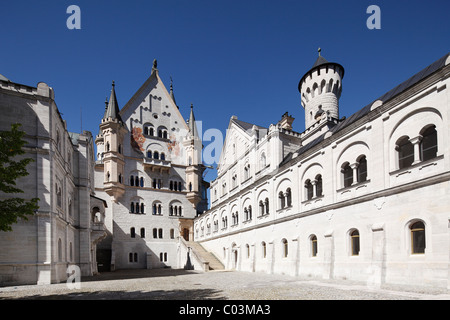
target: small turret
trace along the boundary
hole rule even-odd
[[[104,116],[100,125],[100,130],[97,141],[98,145],[102,144],[102,159],[104,167],[104,189],[113,199],[114,202],[123,195],[125,191],[124,182],[124,167],[123,144],[125,134],[127,131],[120,115],[120,110],[118,106],[115,90],[115,84],[113,80],[109,102],[105,102],[106,106]]]
[[[298,86],[298,89],[301,95],[301,103],[305,110],[305,129],[307,129],[316,123],[321,118],[324,113],[328,116],[337,119],[339,118],[339,100],[342,90],[342,79],[344,75],[344,69],[340,64],[327,61],[321,54],[321,50],[319,47],[319,56],[312,67],[301,79]]]

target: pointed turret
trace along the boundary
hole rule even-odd
[[[173,83],[172,78],[170,78],[171,82],[170,83],[170,96],[172,99],[175,105],[177,105],[176,102],[174,95],[173,88]]]
[[[105,101],[105,111],[104,116],[100,125],[100,131],[96,142],[100,153],[98,156],[102,161],[104,169],[104,191],[112,197],[113,201],[117,201],[124,193],[125,191],[123,183],[124,177],[124,158],[123,153],[124,137],[127,131],[120,115],[120,110],[117,101],[115,90],[115,84],[113,80],[110,99]]]
[[[193,110],[193,104],[191,104],[190,116],[189,119],[188,123],[190,135],[194,138],[199,138],[198,131]]]
[[[204,187],[203,174],[205,168],[202,163],[202,142],[200,138],[196,123],[192,103],[191,105],[190,116],[187,124],[188,124],[189,133],[183,143],[186,149],[187,156],[186,179],[186,183],[188,187],[187,199],[192,203],[195,208],[199,211],[203,210],[204,206],[202,203],[198,208],[199,203],[204,200],[202,191]]]
[[[119,112],[120,112],[117,101],[115,90],[115,83],[113,80],[110,98],[105,112],[104,119],[106,119],[110,118],[113,120],[117,119],[118,121],[122,122],[121,116],[120,116]]]

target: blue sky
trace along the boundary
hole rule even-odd
[[[103,114],[105,97],[109,96],[112,80],[116,81],[116,92],[120,108],[126,103],[150,75],[153,59],[157,59],[160,76],[167,87],[173,77],[176,100],[184,117],[188,119],[190,103],[194,104],[196,119],[203,121],[203,129],[216,128],[225,131],[232,114],[242,120],[264,126],[277,122],[286,111],[295,116],[294,131],[304,131],[304,115],[297,88],[299,80],[310,68],[317,57],[317,48],[321,47],[323,56],[329,61],[340,63],[345,69],[339,116],[349,116],[450,51],[450,4],[448,0],[412,1],[356,1],[226,0],[103,1],[47,0],[43,1],[9,1],[2,4],[0,15],[1,36],[0,57],[0,73],[15,82],[33,86],[42,80],[54,88],[58,107],[67,123],[69,131],[80,132],[80,108],[82,109],[83,129],[97,133],[99,122]],[[74,4],[81,8],[81,30],[70,30],[66,27],[67,7]],[[366,27],[367,7],[374,4],[381,8],[381,30],[370,30]]]

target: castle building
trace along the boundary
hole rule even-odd
[[[119,108],[113,83],[110,97],[106,104],[104,116],[99,126],[100,131],[95,140],[97,147],[97,160],[95,164],[95,191],[97,196],[107,201],[106,218],[107,237],[98,245],[98,261],[100,270],[108,270],[138,268],[160,268],[164,267],[183,268],[187,251],[186,241],[193,241],[193,219],[200,213],[207,210],[208,203],[206,193],[209,184],[202,180],[205,167],[201,161],[202,144],[197,130],[192,104],[188,122],[184,120],[175,101],[172,83],[169,92],[161,81],[155,60],[150,76],[122,109]],[[185,241],[181,254],[180,241]]]
[[[29,176],[17,181],[26,198],[39,198],[39,210],[27,220],[21,220],[12,226],[13,232],[0,232],[0,286],[16,284],[50,283],[66,281],[68,267],[76,265],[84,276],[120,269],[167,267],[206,270],[221,268],[252,272],[278,273],[311,278],[358,280],[373,285],[388,283],[444,287],[450,288],[450,130],[450,53],[444,56],[347,118],[341,117],[339,101],[343,88],[344,66],[327,60],[320,54],[310,69],[301,77],[298,85],[299,99],[305,112],[304,132],[294,132],[294,118],[287,112],[276,122],[265,128],[231,116],[217,169],[217,178],[209,183],[202,178],[206,167],[202,160],[203,146],[191,104],[188,120],[184,119],[176,103],[172,82],[168,91],[159,76],[156,60],[148,78],[123,107],[119,105],[114,81],[95,137],[90,132],[70,133],[56,105],[53,90],[44,82],[32,87],[13,82],[0,74],[0,130],[9,130],[11,124],[20,121],[26,134],[26,156],[35,159],[28,167]],[[210,189],[210,207],[206,190]]]
[[[219,259],[225,268],[253,272],[282,273],[311,278],[356,280],[375,285],[389,283],[444,287],[450,288],[450,134],[449,130],[450,108],[450,53],[443,57],[347,118],[339,117],[339,101],[344,83],[344,69],[340,64],[328,62],[320,53],[312,67],[301,77],[298,87],[301,103],[305,111],[305,130],[299,133],[292,130],[293,117],[286,112],[280,120],[267,128],[243,121],[234,116],[230,120],[215,180],[210,183],[211,208],[194,220],[194,239]]]
[[[67,131],[66,123],[62,118],[55,102],[53,89],[43,82],[38,83],[37,88],[13,82],[0,74],[0,130],[11,130],[11,123],[21,123],[20,129],[25,131],[25,157],[35,160],[27,166],[28,176],[18,179],[16,186],[25,192],[16,196],[27,199],[39,198],[39,209],[26,220],[21,219],[13,225],[11,232],[0,232],[0,285],[35,284],[47,284],[66,280],[68,267],[75,266],[80,268],[81,275],[93,275],[97,273],[96,246],[106,235],[106,230],[103,222],[106,202],[94,195],[94,149],[93,138],[91,132],[73,133]],[[0,194],[2,200],[11,196],[10,194]]]

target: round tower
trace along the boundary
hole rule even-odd
[[[342,89],[342,79],[344,75],[344,69],[339,63],[329,62],[321,55],[321,50],[319,47],[319,56],[312,67],[301,79],[298,86],[298,89],[301,95],[301,103],[305,111],[305,129],[307,129],[316,123],[321,118],[324,113],[330,117],[339,119],[339,100]]]

